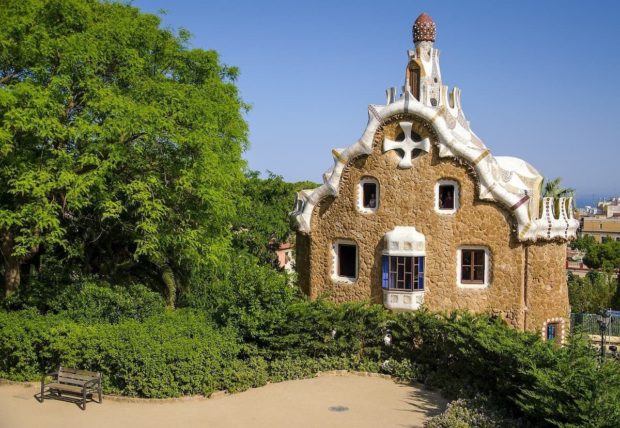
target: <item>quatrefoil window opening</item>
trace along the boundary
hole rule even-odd
[[[391,150],[395,150],[401,158],[399,165],[400,168],[411,168],[412,166],[411,160],[421,153],[421,151],[429,152],[430,148],[430,139],[426,138],[422,139],[419,135],[412,130],[413,122],[400,122],[399,124],[401,131],[397,136],[396,140],[385,138],[383,144],[383,151],[384,153]]]

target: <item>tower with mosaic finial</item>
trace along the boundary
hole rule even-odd
[[[414,23],[412,30],[414,45],[414,49],[408,51],[408,62],[405,79],[405,90],[422,103],[428,106],[435,107],[439,105],[441,98],[441,75],[439,63],[439,50],[433,47],[436,37],[436,25],[431,16],[426,13],[422,13],[417,18]]]

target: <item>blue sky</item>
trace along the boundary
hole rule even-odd
[[[245,155],[251,169],[278,173],[289,181],[308,180],[320,181],[322,173],[332,164],[331,149],[351,145],[361,136],[367,121],[367,104],[384,104],[386,87],[403,85],[407,49],[412,48],[411,25],[420,12],[427,11],[437,23],[436,47],[440,49],[443,84],[461,87],[463,108],[472,127],[494,154],[516,156],[531,162],[546,178],[562,177],[564,185],[576,188],[581,199],[592,194],[620,195],[620,27],[616,22],[620,12],[620,2],[612,1],[446,1],[245,1],[138,0],[132,3],[147,12],[168,11],[162,18],[164,26],[187,29],[194,35],[191,46],[219,51],[223,63],[240,67],[241,73],[238,83],[243,99],[253,106],[247,117],[250,128],[251,149]]]

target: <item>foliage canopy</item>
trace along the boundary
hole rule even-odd
[[[88,0],[2,0],[0,11],[0,125],[0,236],[6,294],[16,291],[29,264],[39,267],[41,255],[67,261],[79,271],[102,276],[112,281],[155,279],[164,289],[169,304],[173,304],[176,291],[196,272],[216,262],[229,245],[231,228],[244,175],[241,154],[247,144],[247,126],[241,114],[247,106],[241,101],[234,83],[238,70],[221,65],[216,52],[188,48],[188,31],[173,32],[160,27],[160,19],[126,4]]]

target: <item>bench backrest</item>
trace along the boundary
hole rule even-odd
[[[81,386],[86,382],[95,379],[99,379],[102,375],[99,373],[90,371],[67,368],[61,366],[58,371],[58,382],[66,384]]]

